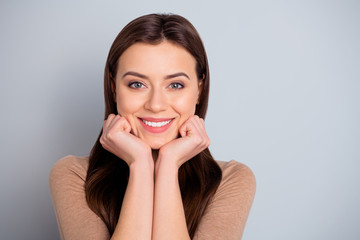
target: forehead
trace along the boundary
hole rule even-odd
[[[160,43],[155,45],[146,43],[136,43],[132,45],[120,56],[118,64],[118,73],[129,71],[137,71],[141,72],[145,74],[153,74],[157,73],[168,74],[175,72],[183,71],[188,73],[190,75],[196,75],[196,60],[186,49],[181,46],[168,41],[164,41]]]

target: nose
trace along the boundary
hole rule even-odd
[[[155,113],[163,111],[167,110],[166,109],[168,104],[167,101],[165,94],[159,89],[151,89],[153,90],[149,92],[149,95],[147,100],[145,104],[145,109],[146,109]]]

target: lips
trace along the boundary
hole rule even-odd
[[[145,130],[146,130],[152,133],[161,133],[167,130],[170,126],[172,122],[173,118],[138,118]]]

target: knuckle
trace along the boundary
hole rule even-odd
[[[105,144],[101,146],[105,149],[105,150],[110,151],[110,148]]]
[[[105,135],[105,138],[111,140],[113,136],[111,132],[112,131],[108,131]]]
[[[103,135],[100,137],[100,143],[105,143],[106,142],[106,138],[105,134],[101,134]]]
[[[195,136],[194,139],[195,144],[197,145],[201,145],[203,141],[201,137],[199,136]]]
[[[206,135],[202,140],[202,141],[201,145],[205,148],[209,146],[210,144],[210,140]]]
[[[107,149],[107,145],[105,140],[102,138],[100,138],[100,143],[104,149]]]

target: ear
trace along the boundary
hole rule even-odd
[[[115,80],[110,72],[110,79],[111,89],[113,96],[114,101],[116,104],[116,85]]]
[[[200,102],[200,98],[203,88],[203,82],[205,78],[205,74],[203,74],[202,80],[201,78],[198,82],[198,93],[197,104],[201,103]]]

